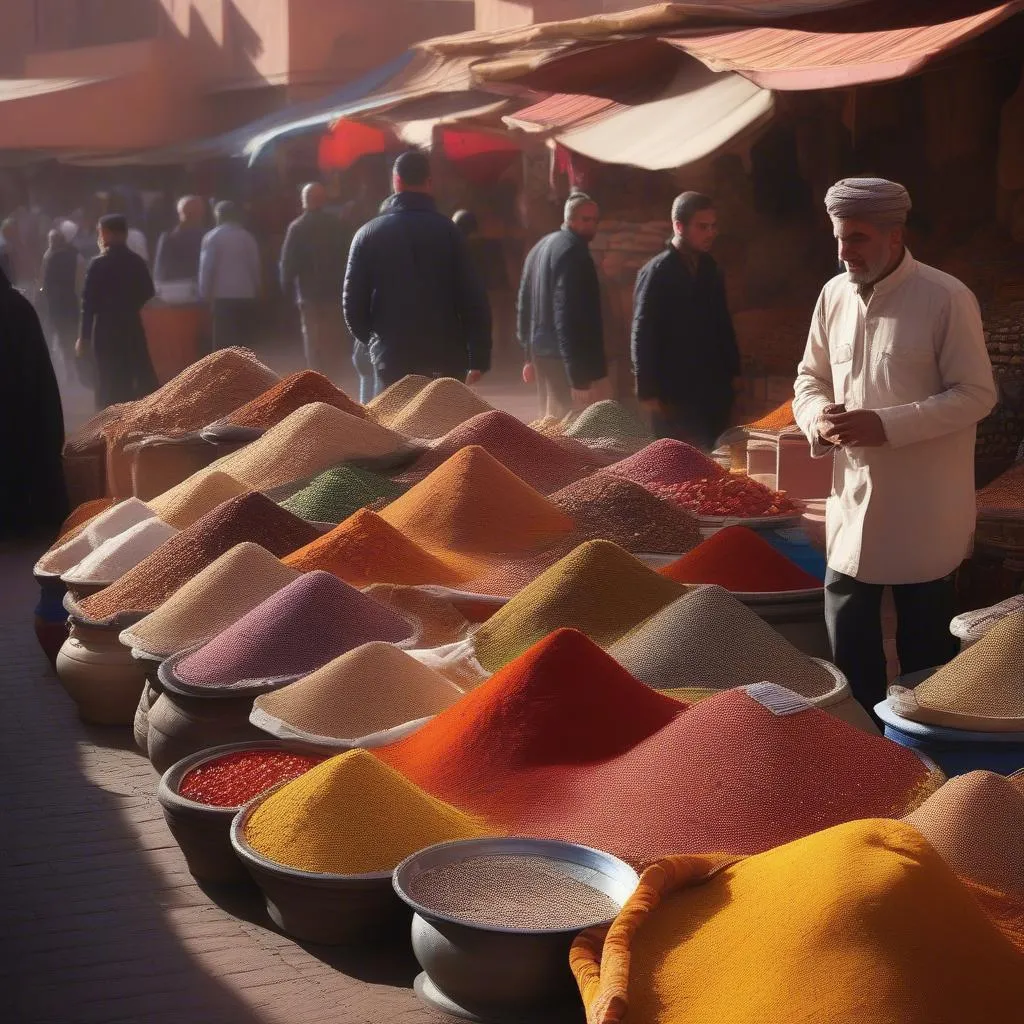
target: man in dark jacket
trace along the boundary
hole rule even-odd
[[[80,356],[91,353],[96,369],[96,402],[98,410],[117,403],[140,399],[156,389],[157,382],[148,351],[141,313],[143,307],[154,295],[154,285],[145,261],[127,248],[127,222],[122,215],[108,215],[99,221],[101,252],[89,265],[83,288],[81,330],[76,348]]]
[[[64,441],[64,428],[60,394],[42,329],[33,305],[12,286],[5,273],[0,269],[0,427],[6,440],[0,455],[0,539],[42,531],[53,531],[68,513],[68,507],[61,454]]]
[[[396,160],[393,177],[395,194],[386,212],[362,227],[352,242],[344,288],[344,315],[350,331],[358,344],[367,345],[380,383],[385,387],[408,374],[458,377],[473,385],[491,366],[491,318],[486,293],[472,264],[464,238],[455,224],[438,211],[432,197],[432,182],[428,158],[420,152],[407,152]]]
[[[573,194],[565,205],[563,228],[541,239],[526,257],[520,286],[518,309],[518,336],[537,383],[541,416],[563,417],[573,408],[579,409],[603,396],[599,385],[608,378],[604,351],[600,283],[588,245],[596,235],[599,219],[598,205],[586,195]]]
[[[178,283],[190,283],[198,289],[199,269],[202,241],[206,232],[207,206],[203,199],[197,196],[187,196],[180,199],[177,205],[179,224],[159,237],[155,256],[153,277],[157,284]],[[198,293],[193,297],[198,300]]]
[[[281,287],[285,295],[294,298],[300,310],[307,367],[330,375],[338,354],[351,343],[344,322],[340,302],[352,233],[339,217],[325,209],[328,198],[325,187],[319,183],[309,183],[302,188],[303,213],[289,226],[282,248],[280,260]],[[372,369],[368,380],[363,380],[367,367],[357,365],[360,375],[361,391],[372,384]],[[361,400],[367,400],[373,394],[361,395]]]
[[[739,355],[721,273],[709,252],[718,233],[717,218],[712,199],[694,191],[677,196],[672,208],[674,236],[667,248],[641,269],[636,281],[632,334],[632,353],[638,398],[651,415],[653,428],[659,437],[676,437],[709,451],[728,424],[734,396],[734,383],[740,372]]]

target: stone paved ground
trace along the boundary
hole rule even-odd
[[[39,650],[30,625],[35,590],[30,572],[36,551],[0,545],[0,697],[4,706],[0,759],[0,1018],[12,1024],[289,1024],[434,1024],[443,1019],[421,1007],[410,988],[417,968],[407,948],[351,952],[323,947],[303,947],[272,931],[255,896],[218,897],[220,906],[196,885],[164,823],[154,796],[156,773],[132,745],[130,729],[84,726]]]

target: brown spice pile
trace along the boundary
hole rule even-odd
[[[230,414],[225,421],[228,425],[258,429],[269,429],[303,406],[315,402],[327,404],[364,419],[366,414],[362,406],[355,402],[324,375],[313,370],[305,370],[290,375]]]
[[[686,553],[700,543],[702,539],[697,519],[683,508],[657,497],[638,484],[599,472],[566,487],[551,496],[550,501],[575,520],[583,539],[602,539],[612,541],[628,551],[656,554]]]
[[[154,610],[191,578],[237,544],[252,542],[281,557],[314,540],[319,534],[316,528],[283,509],[262,494],[249,493],[227,501],[169,540],[115,583],[80,602],[76,613],[87,620],[101,622],[128,616],[135,620]]]

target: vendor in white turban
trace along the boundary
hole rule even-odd
[[[838,182],[829,189],[825,198],[826,211],[833,219],[852,219],[867,220],[882,224],[905,224],[912,204],[908,192],[902,184],[878,178],[848,178]]]
[[[905,224],[912,201],[902,185],[874,177],[842,180],[830,189],[825,200],[845,272],[826,284],[817,305],[795,386],[794,413],[816,456],[834,458],[833,489],[827,508],[826,618],[835,662],[846,675],[856,696],[869,709],[885,698],[888,679],[881,621],[881,597],[886,586],[892,586],[898,617],[897,648],[903,674],[937,667],[958,651],[948,627],[955,610],[952,575],[969,550],[975,521],[973,464],[976,424],[991,411],[997,396],[976,298],[961,281],[915,260],[905,246]]]

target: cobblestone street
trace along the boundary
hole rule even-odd
[[[349,953],[342,950],[301,946],[271,930],[256,896],[214,894],[220,906],[196,885],[166,827],[154,794],[157,776],[145,758],[133,748],[130,729],[90,727],[82,723],[38,647],[30,624],[36,596],[31,570],[36,549],[1,546],[0,681],[6,711],[0,748],[0,902],[3,918],[0,1018],[13,1024],[182,1024],[319,1024],[385,1024],[440,1020],[421,1006],[410,988],[417,969],[411,954],[402,950]]]

